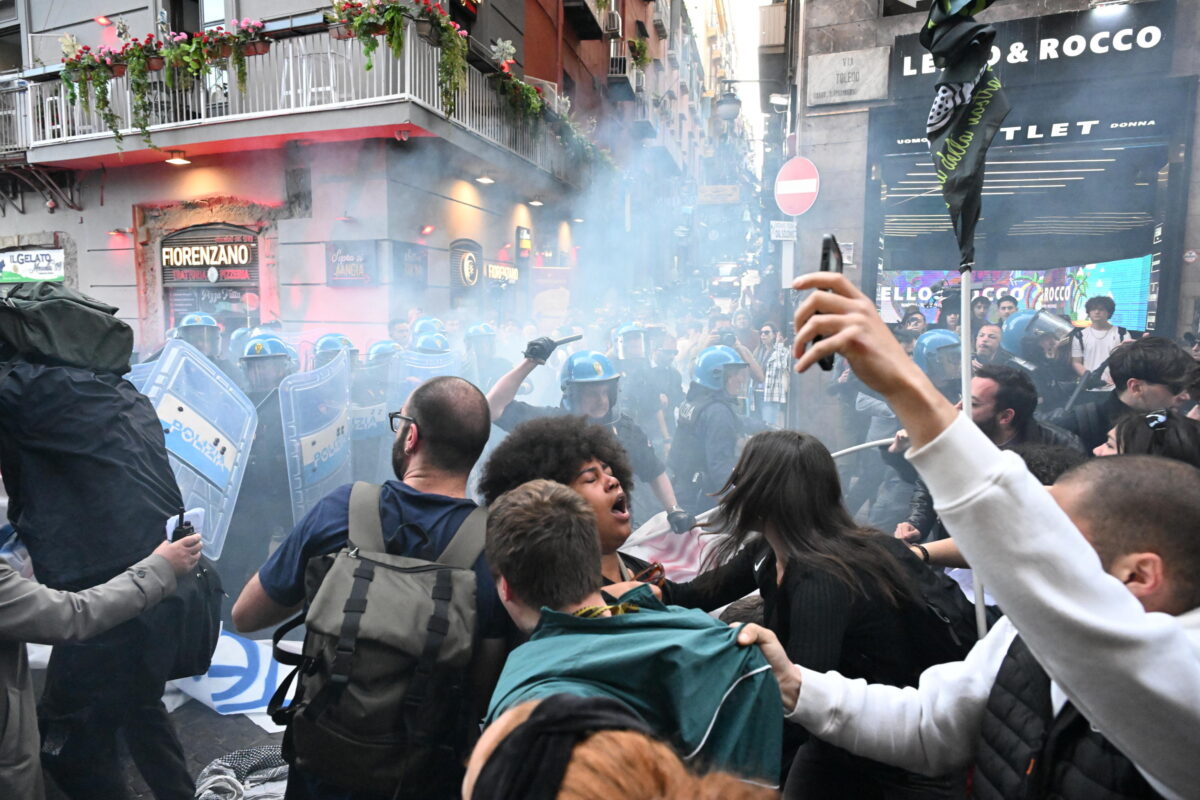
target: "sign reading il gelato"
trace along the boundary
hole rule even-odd
[[[0,283],[13,283],[37,281],[61,282],[64,278],[64,251],[60,249],[23,249],[0,252]]]

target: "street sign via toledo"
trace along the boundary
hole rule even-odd
[[[820,184],[820,178],[816,166],[808,159],[801,157],[794,157],[783,164],[776,178],[774,191],[777,205],[784,214],[795,216],[802,215],[812,207],[818,195]]]

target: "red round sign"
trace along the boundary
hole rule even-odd
[[[787,161],[780,169],[775,182],[775,199],[780,210],[785,214],[795,216],[804,214],[812,207],[818,195],[820,183],[819,173],[815,165],[808,158],[796,157]]]

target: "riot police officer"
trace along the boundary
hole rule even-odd
[[[713,495],[723,487],[736,462],[738,441],[743,429],[743,419],[738,413],[738,398],[744,394],[747,383],[749,364],[734,348],[724,345],[706,347],[697,357],[691,382],[684,402],[679,408],[678,421],[670,461],[674,488],[683,508],[694,515],[715,507],[717,500]]]
[[[466,348],[466,359],[462,376],[486,393],[506,373],[513,368],[511,363],[495,355],[496,329],[487,322],[469,326],[465,334]]]
[[[570,355],[563,365],[560,375],[561,401],[558,407],[540,407],[514,400],[521,385],[534,369],[548,360],[558,344],[554,340],[544,337],[529,342],[524,353],[525,359],[499,379],[487,395],[493,423],[505,431],[511,430],[524,421],[546,415],[567,414],[583,415],[593,423],[610,427],[629,455],[635,476],[649,484],[652,492],[667,512],[670,525],[677,532],[690,531],[695,519],[679,506],[664,466],[655,453],[644,431],[617,407],[618,387],[621,377],[605,355],[596,351],[581,351]]]
[[[339,352],[346,351],[351,367],[357,363],[359,352],[350,339],[344,335],[337,333],[330,333],[322,336],[316,341],[314,348],[314,370],[332,361]]]
[[[666,426],[663,420],[663,406],[652,375],[650,361],[647,355],[648,342],[647,329],[638,323],[629,323],[619,328],[614,334],[615,368],[625,379],[620,385],[620,406],[642,429],[657,434],[655,438],[661,439]]]

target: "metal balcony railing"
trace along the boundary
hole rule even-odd
[[[358,40],[335,40],[324,32],[275,41],[267,54],[246,58],[246,91],[239,91],[229,70],[216,66],[204,80],[178,80],[174,89],[166,85],[164,71],[151,73],[151,133],[214,123],[401,102],[413,102],[512,152],[561,179],[573,180],[579,171],[550,132],[530,122],[513,118],[481,72],[470,66],[464,87],[458,93],[454,117],[445,116],[436,76],[439,50],[418,37],[410,24],[403,58],[393,59],[382,44],[375,54],[373,70],[367,70]],[[31,147],[112,136],[95,109],[85,113],[80,104],[68,104],[60,79],[28,86],[28,143]],[[131,117],[128,77],[110,79],[111,107],[125,136],[136,137]]]
[[[604,34],[605,12],[601,10],[595,0],[563,0],[564,15],[568,23],[572,25],[581,39],[601,39]]]
[[[655,0],[654,9],[652,13],[652,22],[657,33],[660,38],[666,38],[669,32],[670,18],[670,0]]]
[[[20,155],[28,148],[29,142],[28,105],[25,87],[0,89],[0,160]]]

